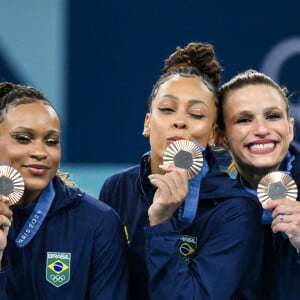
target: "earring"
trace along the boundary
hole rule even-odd
[[[142,134],[144,137],[149,137],[149,134],[145,132],[147,131],[144,130]]]

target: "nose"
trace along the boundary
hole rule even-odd
[[[173,126],[178,129],[182,129],[186,128],[186,124],[185,121],[181,120],[176,120],[178,121],[174,121]]]
[[[264,136],[268,134],[269,132],[268,126],[267,125],[267,121],[263,119],[259,119],[259,121],[258,119],[256,123],[255,134],[258,136]]]
[[[48,155],[46,151],[44,146],[42,145],[35,145],[37,146],[33,147],[29,153],[29,155],[33,158],[37,159],[38,160],[43,160],[47,158],[48,156]]]

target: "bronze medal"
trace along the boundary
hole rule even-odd
[[[298,195],[297,186],[294,180],[288,175],[282,172],[276,171],[277,172],[272,172],[263,177],[258,185],[257,191],[258,199],[262,203],[270,199],[275,200],[285,198],[292,200],[296,200]]]
[[[163,160],[163,164],[165,165],[169,164],[173,164],[177,167],[187,169],[189,174],[190,178],[192,178],[198,174],[201,170],[203,165],[203,158],[202,153],[198,146],[194,142],[186,140],[178,140],[169,145],[166,149],[164,153]]]
[[[9,201],[8,204],[9,206],[14,204],[18,202],[21,198],[23,194],[24,190],[24,183],[23,179],[21,175],[17,170],[13,168],[8,165],[0,165],[0,194],[8,197]]]

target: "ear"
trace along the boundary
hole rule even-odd
[[[215,124],[210,134],[209,140],[208,141],[208,145],[211,146],[215,144],[216,142],[216,140],[218,135],[219,129],[217,125]]]
[[[228,142],[226,137],[224,133],[224,131],[218,130],[218,134],[216,139],[217,141],[223,148],[228,149]]]
[[[150,136],[150,128],[149,123],[150,125],[151,114],[149,113],[147,113],[144,120],[144,125],[143,134],[142,132],[143,136],[148,137]]]
[[[294,138],[294,134],[295,122],[294,118],[289,118],[289,140],[291,143]]]

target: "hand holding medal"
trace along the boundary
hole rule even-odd
[[[2,201],[9,206],[15,203],[20,200],[23,194],[24,190],[24,182],[22,177],[18,171],[11,167],[7,165],[0,165],[0,194],[2,197]],[[0,218],[0,222],[1,228],[10,227],[11,223],[10,217],[11,213],[6,212],[2,211]]]
[[[13,168],[8,165],[0,165],[0,195],[5,195],[8,199],[7,203],[9,206],[16,203],[20,200],[23,195],[24,191],[24,183],[23,179],[21,175],[17,170]]]
[[[164,165],[172,163],[177,167],[187,169],[190,178],[189,183],[189,191],[183,203],[179,209],[179,213],[178,217],[180,221],[187,223],[192,223],[195,217],[197,211],[201,182],[202,178],[207,174],[208,170],[208,166],[205,160],[204,160],[202,152],[204,153],[205,149],[197,143],[191,141],[185,140],[178,140],[169,145],[166,149],[164,153],[163,160]]]
[[[263,177],[258,185],[257,192],[258,198],[261,203],[263,203],[268,200],[276,200],[284,198],[296,201],[298,192],[296,184],[294,180],[287,174],[282,172],[276,171],[277,172],[272,172]]]
[[[279,205],[284,201],[291,200],[295,203],[298,193],[297,186],[293,179],[288,175],[284,172],[276,171],[277,172],[272,172],[263,177],[258,185],[257,192],[258,198],[262,205],[264,209],[262,219],[263,224],[272,224],[273,230],[277,231],[273,226],[279,223],[285,223],[284,216],[289,214],[290,219],[292,210],[286,211],[286,204],[284,210],[281,208],[277,214],[278,215],[273,215],[273,210],[278,207],[283,207]],[[283,236],[286,237],[288,236],[283,232]],[[281,231],[285,231],[283,228],[280,228]],[[274,200],[284,199],[279,201]]]
[[[169,145],[166,149],[164,153],[163,160],[163,164],[165,165],[169,164],[173,164],[177,167],[187,169],[190,178],[195,177],[201,170],[203,163],[203,158],[202,153],[198,146],[193,142],[186,140],[178,140]]]

